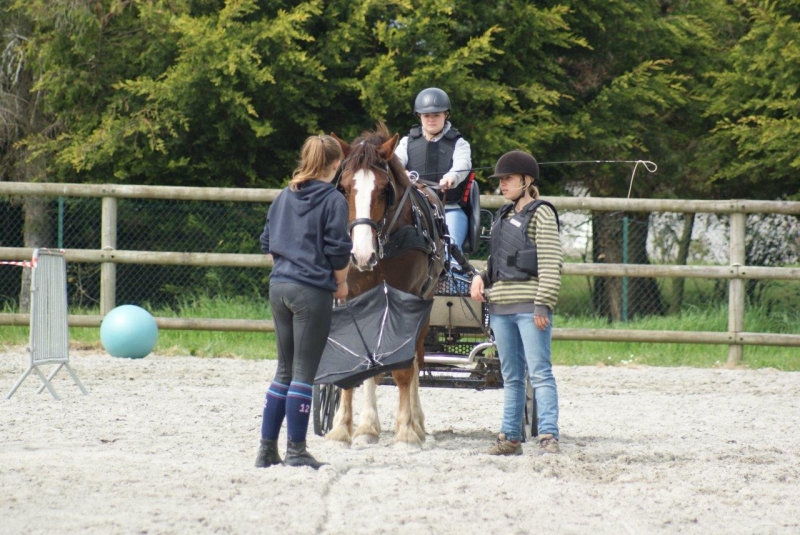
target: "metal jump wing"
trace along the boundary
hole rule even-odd
[[[422,326],[428,319],[433,302],[399,290],[384,283],[347,302],[345,306],[334,307],[330,334],[320,362],[315,380],[317,384],[333,383],[342,388],[348,389],[358,385],[366,379],[383,372],[410,367],[415,357],[416,340]]]

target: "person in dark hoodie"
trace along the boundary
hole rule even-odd
[[[303,144],[300,161],[287,188],[280,193],[270,207],[260,240],[262,251],[273,256],[274,263],[269,284],[269,295],[275,326],[278,356],[277,370],[267,392],[263,414],[260,446],[255,467],[266,467],[282,463],[289,466],[308,466],[317,469],[324,464],[317,461],[306,449],[306,437],[312,401],[312,385],[329,332],[332,314],[333,298],[345,298],[348,292],[347,276],[352,245],[348,230],[349,209],[346,199],[331,184],[343,156],[339,143],[330,136],[311,136]],[[280,459],[277,443],[283,420],[286,419],[288,437],[285,460]]]

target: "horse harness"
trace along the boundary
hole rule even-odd
[[[380,235],[386,223],[389,211],[395,203],[396,197],[396,192],[394,186],[389,178],[389,170],[388,163],[384,163],[384,167],[374,164],[370,167],[381,172],[387,177],[388,188],[387,191],[383,217],[379,223],[377,223],[369,217],[357,218],[352,221],[348,225],[348,231],[352,231],[355,226],[365,224],[373,228],[378,236],[379,259],[383,257],[381,251],[386,242],[381,240]],[[402,205],[402,199],[401,204],[396,211],[396,215],[392,222],[395,221]],[[334,179],[338,181],[340,175]]]
[[[387,161],[382,166],[375,164],[371,166],[386,178],[388,185],[384,213],[379,223],[369,218],[356,218],[347,225],[350,232],[357,225],[366,224],[376,231],[378,260],[385,260],[411,250],[422,250],[429,257],[429,269],[428,280],[422,290],[423,295],[437,281],[443,268],[442,249],[437,245],[446,233],[444,213],[439,203],[435,203],[421,191],[412,184],[408,186],[398,201],[395,187],[390,177],[390,171]],[[411,224],[394,229],[406,202],[411,202],[412,220]]]

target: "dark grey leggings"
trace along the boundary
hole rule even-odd
[[[309,385],[313,384],[322,353],[324,349],[330,329],[332,313],[333,295],[331,291],[294,283],[278,282],[270,284],[270,303],[272,308],[277,341],[278,365],[274,380],[287,385],[292,381],[298,381]]]

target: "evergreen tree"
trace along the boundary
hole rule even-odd
[[[709,188],[720,198],[800,199],[800,187],[796,176],[800,166],[798,143],[800,136],[800,1],[742,2],[742,13],[747,29],[729,53],[724,68],[712,73],[713,85],[708,94],[708,106],[706,114],[713,122],[704,140],[700,161],[706,167]]]

